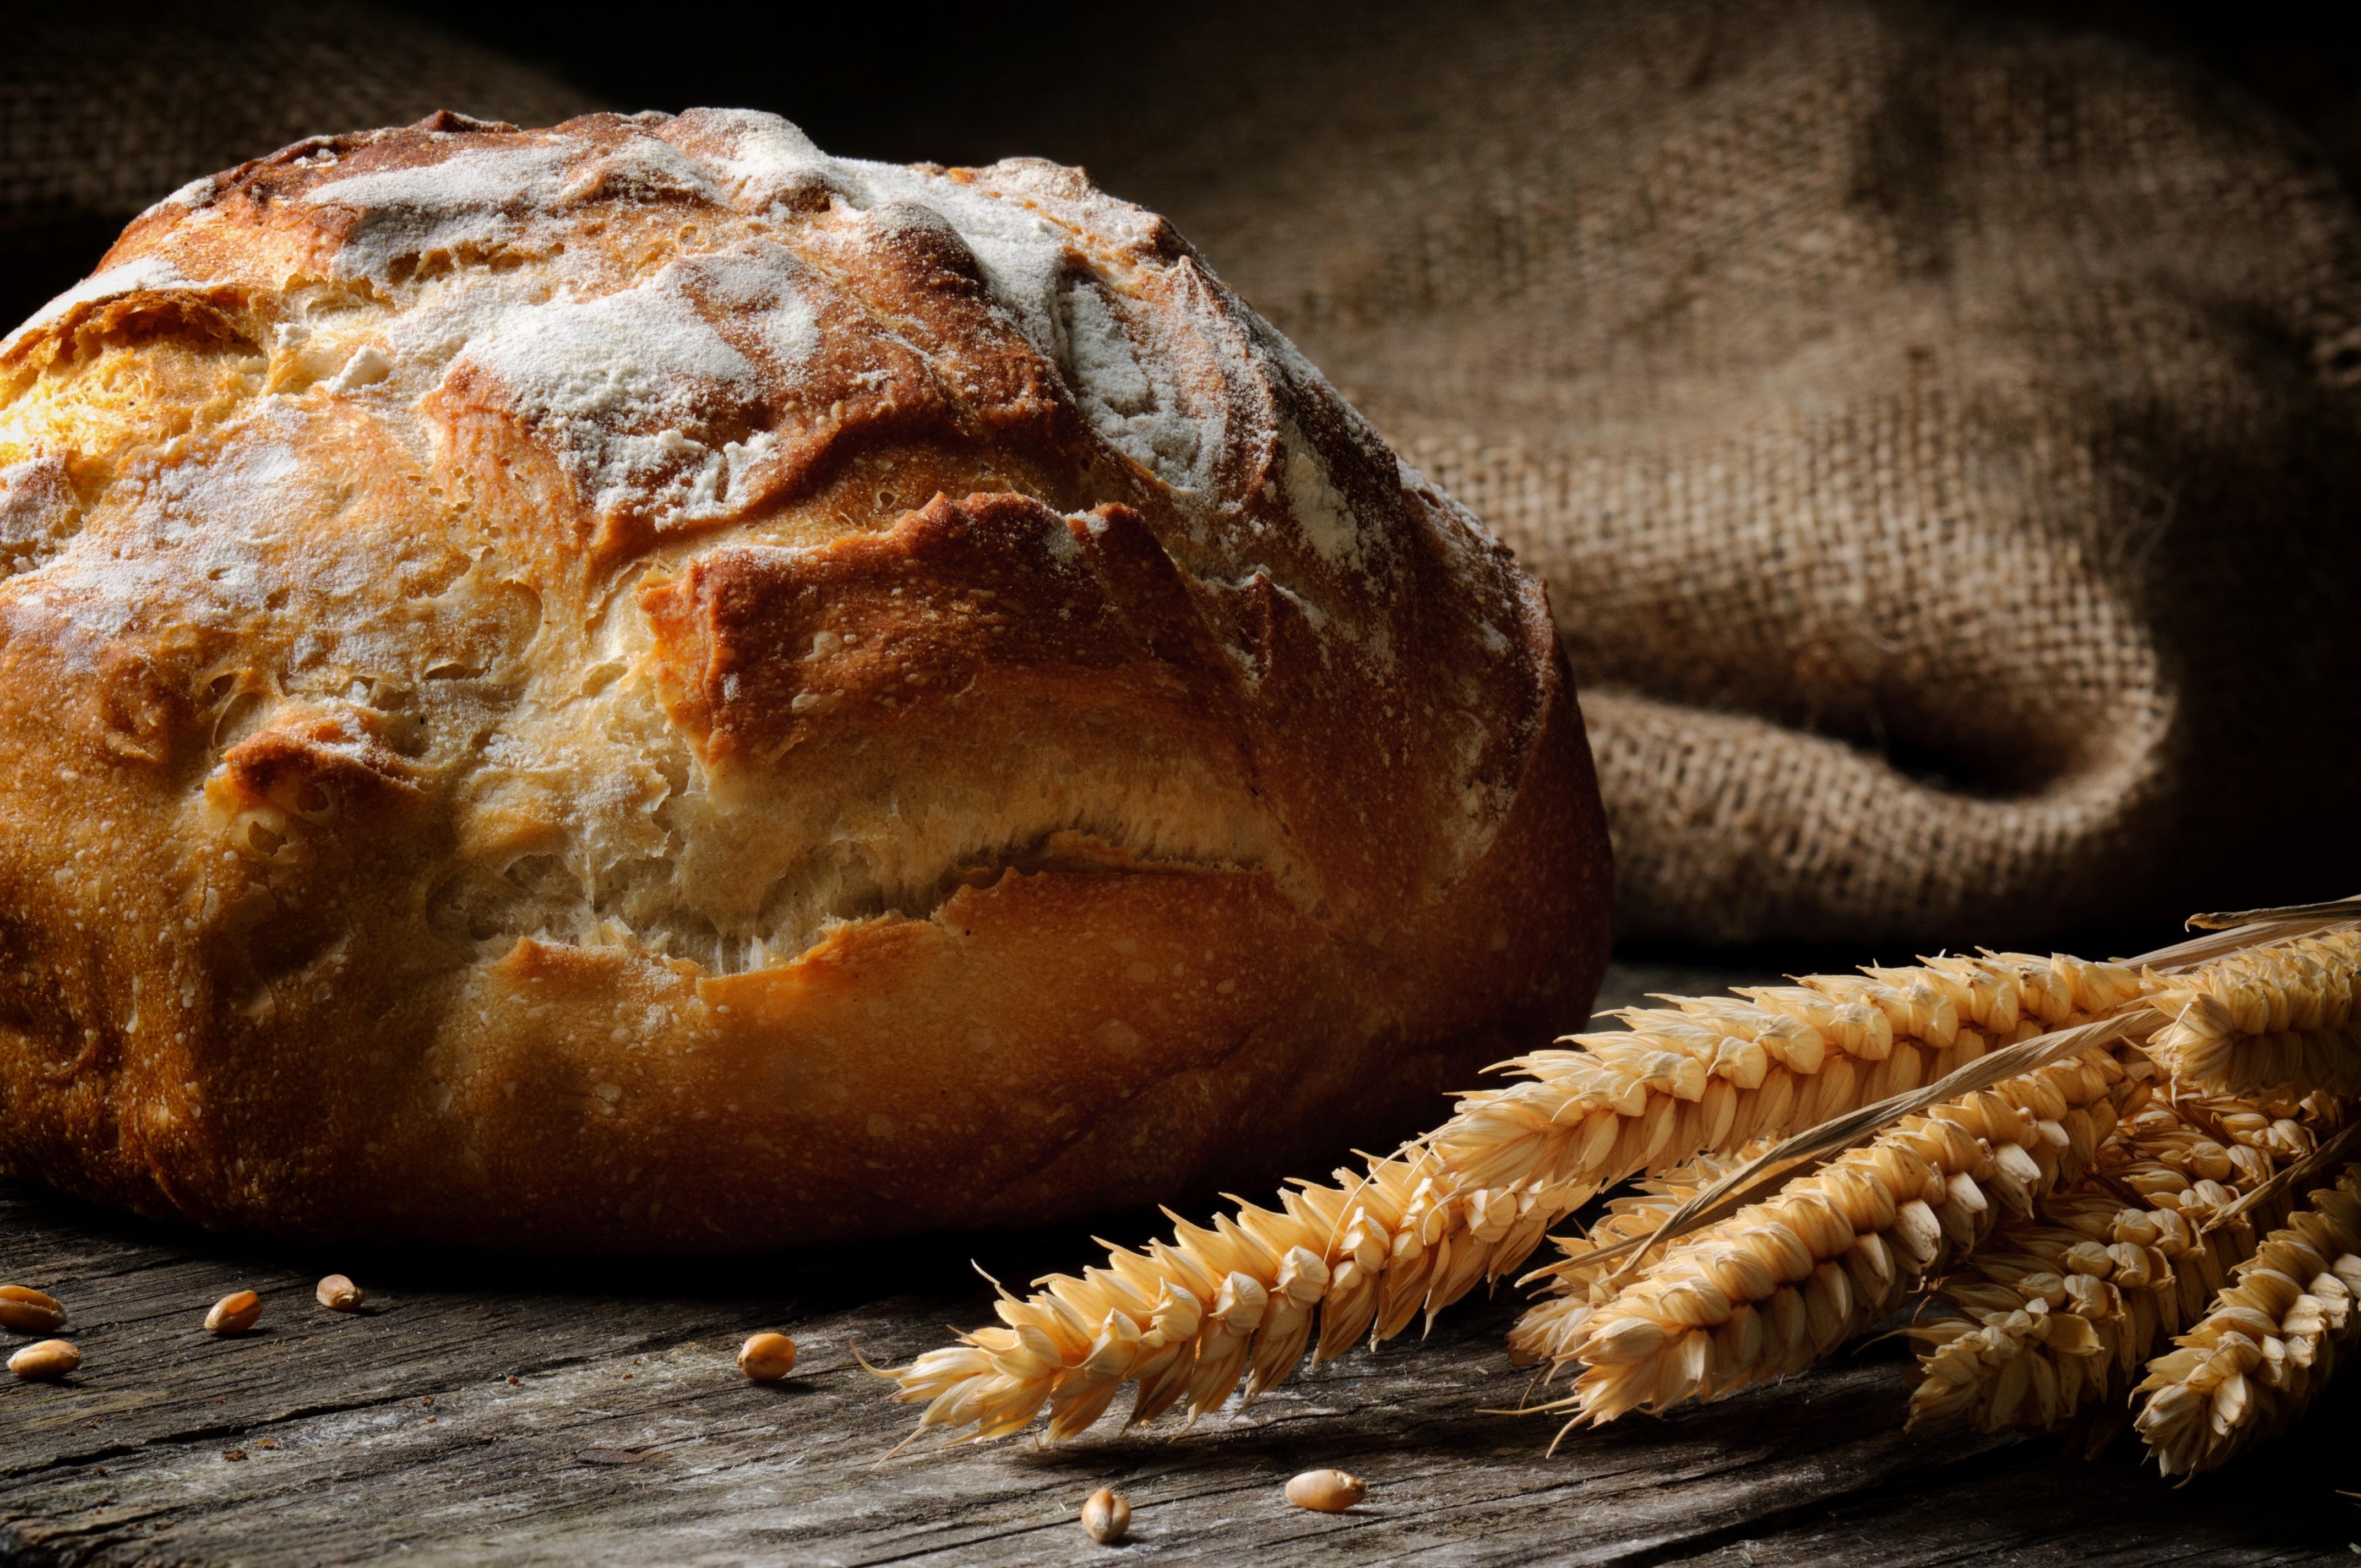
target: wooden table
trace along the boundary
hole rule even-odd
[[[1548,1419],[1486,1412],[1518,1401],[1528,1385],[1500,1347],[1514,1292],[1448,1313],[1430,1341],[1356,1353],[1185,1437],[1105,1435],[1052,1453],[1016,1442],[884,1457],[912,1420],[852,1358],[897,1363],[990,1316],[969,1256],[1011,1281],[1091,1258],[1080,1234],[1001,1236],[749,1263],[574,1265],[255,1246],[129,1221],[24,1188],[0,1187],[0,1277],[49,1288],[68,1304],[84,1366],[65,1384],[0,1386],[0,1560],[12,1564],[631,1563],[1340,1563],[1708,1564],[2348,1562],[2361,1517],[2334,1489],[2361,1486],[2354,1378],[2298,1432],[2217,1480],[2175,1490],[2125,1453],[2092,1464],[2060,1458],[2053,1445],[1905,1435],[1905,1353],[1890,1341],[1780,1386],[1664,1420],[1639,1417],[1569,1439],[1552,1458]],[[1312,1465],[1337,1465],[1368,1478],[1369,1502],[1345,1517],[1307,1515],[1280,1501],[1283,1480]],[[783,1327],[803,1348],[796,1376],[775,1387],[748,1385],[730,1360],[743,1333]],[[1082,1498],[1105,1483],[1136,1508],[1132,1544],[1095,1548],[1074,1523]],[[264,1293],[263,1328],[238,1340],[202,1332],[205,1306],[241,1286]],[[1711,990],[1730,974],[1623,967],[1609,981],[1617,1002],[1656,989]],[[362,1313],[335,1314],[313,1303],[313,1280],[348,1272],[370,1292]]]

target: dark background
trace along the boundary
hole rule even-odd
[[[626,110],[707,104],[765,108],[788,115],[831,153],[896,160],[975,163],[1020,153],[1088,164],[1096,128],[1126,116],[1218,102],[1242,53],[1320,48],[1323,37],[1363,24],[1374,9],[1416,13],[1400,0],[1359,5],[1201,0],[1186,5],[1154,5],[703,4],[576,10],[483,0],[431,0],[378,8],[542,70],[593,104]],[[2240,82],[2309,132],[2352,184],[2361,183],[2361,27],[2350,6],[2250,6],[2195,0],[2143,5],[2132,0],[1976,0],[1955,12],[1963,29],[2003,16],[2115,34]],[[315,29],[331,45],[350,22],[321,7],[139,4],[78,6],[7,3],[0,13],[0,209],[8,208],[5,161],[43,138],[39,88],[80,97],[121,92],[127,106],[185,84],[109,75],[106,54],[143,30],[196,27],[233,38],[242,25],[260,39]],[[115,234],[163,184],[136,198],[114,190],[1,215],[0,321],[13,323],[89,271]],[[169,112],[199,121],[258,117],[230,93],[199,92],[176,101]],[[1150,195],[1124,190],[1120,169],[1093,170],[1118,194]],[[192,165],[181,179],[218,167],[219,159]]]
[[[1088,144],[1088,123],[1188,78],[1214,92],[1223,58],[1274,44],[1309,23],[1348,29],[1371,8],[1416,9],[1400,4],[1241,4],[1219,0],[1186,5],[704,5],[682,10],[695,24],[659,27],[553,23],[548,7],[439,0],[395,8],[543,68],[621,108],[676,111],[700,104],[763,108],[788,115],[830,152],[906,161],[977,162],[1020,152],[1071,160]],[[1960,7],[1962,26],[1992,15],[2109,32],[2202,64],[2244,83],[2312,132],[2349,170],[2361,163],[2361,22],[2347,5],[2257,6],[2229,0],[1986,0]]]

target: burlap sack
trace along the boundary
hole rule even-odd
[[[86,272],[128,218],[190,179],[259,156],[308,135],[414,121],[440,107],[527,124],[548,124],[595,105],[544,74],[373,8],[346,4],[266,4],[19,5],[0,14],[0,316],[12,324]]]
[[[1490,521],[1548,581],[1584,695],[1617,841],[1627,937],[1836,940],[1886,953],[1914,942],[2026,941],[2139,917],[2361,887],[2355,844],[2356,620],[2361,291],[2355,214],[2333,174],[2260,107],[2120,45],[1913,7],[1830,4],[1565,5],[1531,0],[1257,24],[1194,78],[1194,100],[1148,104],[1080,138],[1101,181],[1161,209],[1400,445]]]

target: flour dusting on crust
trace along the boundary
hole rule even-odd
[[[1093,426],[1114,445],[1179,491],[1202,492],[1213,484],[1212,460],[1221,435],[1217,422],[1188,411],[1169,368],[1159,367],[1154,377],[1108,293],[1094,279],[1071,278],[1060,293],[1063,363],[1070,387]]]
[[[569,170],[583,150],[568,137],[519,147],[467,148],[433,164],[352,175],[315,186],[303,198],[313,206],[347,209],[357,216],[335,258],[339,275],[391,283],[401,264],[414,264],[424,257],[467,250],[488,251],[520,241],[531,219],[553,210],[564,198]]]
[[[544,433],[601,516],[636,506],[654,514],[660,526],[711,513],[727,500],[732,466],[742,466],[748,455],[742,444],[714,439],[716,425],[739,422],[762,391],[757,366],[721,337],[687,295],[691,268],[675,262],[638,287],[584,301],[561,299],[519,312],[504,324],[470,345],[456,367],[482,367],[508,389],[518,414]],[[808,313],[788,313],[767,335],[792,348],[815,337]],[[782,316],[775,289],[764,319]],[[722,270],[734,282],[750,269],[741,264]]]

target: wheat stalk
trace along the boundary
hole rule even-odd
[[[1244,1383],[1248,1402],[1291,1373],[1308,1349],[1315,1364],[1338,1354],[1366,1333],[1379,1342],[1517,1266],[1582,1198],[1540,1182],[1467,1190],[1454,1180],[1431,1151],[1414,1146],[1355,1173],[1339,1169],[1332,1185],[1299,1182],[1281,1194],[1278,1211],[1243,1203],[1204,1229],[1174,1218],[1175,1238],[1137,1251],[1109,1245],[1106,1266],[1044,1278],[1029,1298],[1002,1291],[996,1309],[1002,1326],[977,1330],[886,1375],[896,1382],[898,1400],[926,1403],[919,1430],[972,1428],[973,1440],[1011,1434],[1048,1409],[1049,1442],[1074,1437],[1102,1417],[1126,1381],[1139,1386],[1126,1426],[1152,1420],[1184,1399],[1191,1425]]]
[[[2361,982],[2361,930],[2345,928],[2241,951],[2171,978],[2148,976],[2149,1003],[2169,1020],[2152,1038],[2148,1049],[2178,1080],[2208,1091],[2241,1094],[2283,1090],[2347,1093],[2361,1090],[2361,1014],[2354,1005]]]
[[[1912,1115],[1777,1193],[1669,1246],[1638,1276],[1553,1341],[1524,1332],[1527,1350],[1562,1369],[1580,1365],[1570,1396],[1543,1409],[1574,1409],[1576,1425],[1719,1396],[1801,1369],[1895,1306],[1950,1257],[1982,1241],[2004,1209],[2019,1214],[2084,1171],[2116,1119],[2118,1089],[2128,1103],[2137,1086],[2114,1054],[2098,1047]]]
[[[2008,1219],[1936,1292],[1949,1315],[1913,1323],[1909,1335],[1926,1350],[1909,1412],[1912,1426],[1969,1423],[1985,1431],[2054,1430],[2126,1394],[2139,1367],[2222,1287],[2227,1269],[2251,1254],[2256,1241],[2253,1221],[2228,1217],[2238,1197],[2267,1179],[2274,1160],[2299,1159],[2314,1142],[2308,1127],[2255,1107],[2220,1101],[2208,1106],[2207,1124],[2244,1141],[2224,1146],[2181,1110],[2156,1102],[2127,1117],[2101,1149],[2093,1178],[2042,1204],[2037,1220]]]
[[[2189,1475],[2218,1467],[2246,1447],[2290,1425],[2332,1373],[2336,1351],[2361,1332],[2361,1315],[2352,1311],[2353,1297],[2361,1282],[2361,1165],[2347,1165],[2334,1186],[2313,1192],[2307,1207],[2265,1238],[2214,1300],[2206,1316],[2174,1342],[2177,1348],[2151,1361],[2135,1397],[2145,1397],[2134,1422],[2165,1475]]]
[[[1672,1005],[1617,1012],[1625,1030],[1565,1036],[1573,1050],[1542,1050],[1500,1065],[1526,1080],[1466,1095],[1430,1142],[1453,1171],[1474,1184],[1535,1179],[1601,1190],[1633,1173],[1673,1168],[1697,1155],[1803,1128],[1938,1079],[1991,1049],[2116,1012],[2142,992],[2136,970],[2069,958],[1987,953],[1976,958],[1933,958],[1912,969],[1869,969],[1857,975],[1808,975],[1787,986],[1741,988],[1737,997],[1660,998]]]
[[[1029,1298],[1001,1292],[1000,1322],[890,1371],[899,1400],[925,1403],[919,1427],[987,1439],[1018,1431],[1047,1409],[1049,1442],[1075,1436],[1103,1417],[1125,1382],[1140,1385],[1127,1425],[1152,1420],[1184,1398],[1191,1425],[1245,1383],[1248,1401],[1286,1377],[1302,1359],[1316,1314],[1315,1365],[1367,1335],[1378,1343],[1521,1266],[1553,1225],[1612,1180],[1771,1135],[1972,1060],[1999,1041],[2137,992],[2134,971],[2072,959],[1990,955],[1752,991],[1751,1002],[1701,998],[1622,1014],[1633,1032],[1582,1036],[1579,1050],[1545,1052],[1509,1064],[1536,1076],[1506,1091],[1471,1093],[1428,1139],[1326,1184],[1297,1183],[1273,1211],[1245,1204],[1204,1230],[1175,1218],[1175,1239],[1138,1252],[1112,1247],[1106,1266],[1044,1278]],[[1959,1023],[1962,1010],[1993,1036]]]
[[[1953,1159],[1930,1208],[1971,1234],[1986,1225],[1982,1183],[2018,1206],[2088,1160],[2114,1105],[2059,1104],[2067,1119],[2017,1116],[2009,1094],[2056,1097],[2049,1059],[2069,1057],[2122,1079],[2116,1058],[2054,1031],[2148,1014],[2138,1003],[2161,980],[2120,964],[1989,952],[1696,999],[1618,1014],[1627,1029],[1586,1035],[1506,1064],[1525,1080],[1463,1096],[1450,1119],[1422,1140],[1327,1183],[1294,1183],[1273,1211],[1243,1203],[1205,1230],[1174,1217],[1175,1239],[1137,1251],[1111,1247],[1106,1266],[1042,1279],[1027,1298],[1001,1291],[999,1322],[888,1372],[899,1399],[925,1404],[919,1428],[983,1439],[1016,1432],[1047,1411],[1050,1442],[1076,1435],[1104,1415],[1124,1384],[1139,1385],[1129,1422],[1149,1420],[1184,1400],[1192,1425],[1244,1383],[1248,1401],[1290,1374],[1305,1354],[1325,1361],[1365,1335],[1378,1343],[1520,1266],[1551,1227],[1602,1189],[1639,1172],[1668,1178],[1627,1212],[1678,1232],[1755,1197],[1758,1161],[1719,1157],[1847,1113],[1861,1128],[1799,1155],[1791,1140],[1773,1154],[1815,1159],[1938,1097],[2005,1080],[2016,1089],[1970,1093],[1840,1160],[1883,1169],[1927,1144]],[[1518,1344],[1564,1367],[1591,1304],[1563,1294],[1519,1326]],[[2338,905],[2145,956],[2194,967],[2258,938],[2316,927],[2350,909]],[[1976,1151],[1960,1145],[1961,1120],[2039,1133]],[[1597,1276],[1567,1258],[1549,1271],[1565,1290],[1593,1291]],[[1810,1198],[1855,1179],[1834,1168],[1788,1186]],[[1617,1223],[1598,1233],[1627,1250],[1645,1239]],[[1784,1299],[1774,1292],[1773,1327],[1791,1329]],[[1861,1299],[1895,1298],[1883,1277]],[[1857,1249],[1866,1257],[1885,1246],[1874,1232]],[[2019,1061],[1983,1057],[2022,1042]],[[1702,1188],[1669,1175],[1706,1173]],[[2083,1082],[2070,1061],[2062,1081]]]

